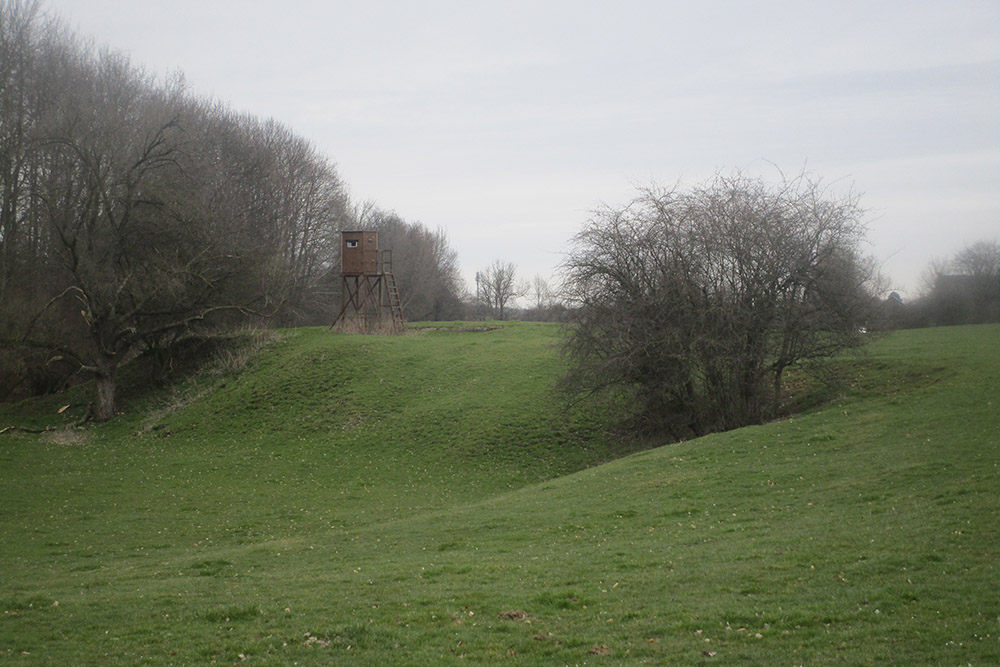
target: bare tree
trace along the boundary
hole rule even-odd
[[[645,427],[666,431],[679,438],[756,422],[777,412],[785,369],[804,360],[825,356],[861,342],[873,301],[875,267],[862,258],[863,213],[855,196],[831,197],[821,185],[804,175],[772,185],[737,173],[732,176],[721,175],[689,192],[647,188],[627,207],[598,210],[579,235],[563,266],[575,322],[568,332],[566,349],[574,365],[566,383],[578,391],[625,390]]]
[[[192,98],[179,74],[162,83],[119,54],[96,50],[81,42],[30,0],[0,0],[0,313],[0,399],[30,382],[32,389],[56,389],[70,372],[86,371],[96,380],[96,418],[109,419],[116,411],[116,379],[121,364],[144,352],[165,365],[175,342],[248,321],[288,324],[328,322],[338,302],[333,276],[339,256],[339,230],[359,224],[333,163],[280,123],[232,111],[225,104]],[[433,231],[369,207],[363,225],[372,224],[400,246],[396,268],[405,278],[411,319],[440,318],[458,311],[460,291],[457,258],[442,230]]]
[[[48,350],[48,361],[72,362],[95,378],[94,418],[107,421],[116,413],[117,368],[130,359],[206,322],[212,314],[239,306],[246,263],[232,253],[232,239],[214,227],[216,219],[205,214],[202,180],[193,178],[198,157],[187,140],[185,121],[194,121],[180,80],[161,86],[120,55],[105,52],[93,59],[87,51],[69,48],[59,58],[60,92],[39,123],[38,145],[40,168],[32,199],[34,213],[46,228],[46,260],[51,276],[32,312],[19,319],[14,343],[22,349]]]
[[[347,194],[334,166],[308,142],[273,120],[262,121],[225,110],[208,114],[207,125],[198,141],[199,147],[211,147],[211,153],[198,158],[200,180],[210,185],[205,200],[215,219],[225,222],[233,249],[254,266],[254,274],[246,277],[256,291],[267,295],[277,312],[276,321],[285,324],[327,321],[333,301],[329,294],[328,276],[335,263],[339,239],[336,234],[349,220]]]
[[[537,273],[531,281],[525,283],[523,291],[528,301],[528,306],[519,313],[519,317],[527,321],[561,322],[566,320],[566,307],[560,300],[560,290]]]
[[[189,220],[179,219],[173,201],[178,192],[181,131],[178,115],[170,98],[153,89],[141,73],[119,56],[103,54],[91,72],[85,66],[74,74],[75,85],[49,120],[47,147],[48,165],[45,183],[39,191],[43,216],[52,234],[54,253],[66,285],[45,310],[68,298],[76,303],[77,317],[63,305],[61,326],[50,326],[44,331],[47,336],[60,329],[65,332],[55,347],[63,357],[72,358],[95,377],[97,390],[96,418],[106,421],[115,413],[116,368],[135,352],[143,338],[200,316],[201,295],[217,270],[208,260],[209,254],[193,233]]]
[[[34,223],[31,204],[31,190],[38,168],[33,142],[39,109],[37,102],[40,94],[37,78],[39,43],[46,37],[38,2],[0,1],[0,314],[0,339],[16,336],[18,325],[36,306],[47,271],[39,235],[39,226]],[[30,381],[34,388],[46,388],[45,378],[53,367],[46,365],[40,355],[0,348],[0,400],[7,396],[21,383]]]
[[[27,186],[31,166],[29,153],[31,136],[36,117],[30,101],[32,68],[30,62],[36,54],[35,43],[39,38],[38,17],[38,3],[9,2],[0,5],[0,304],[17,267],[16,259],[24,230],[27,204]]]
[[[509,306],[513,301],[526,293],[526,286],[516,281],[516,266],[512,263],[494,259],[494,262],[480,272],[480,294],[486,306],[497,319],[504,320]]]
[[[530,293],[534,308],[539,311],[546,309],[551,305],[554,299],[553,292],[548,283],[540,274],[536,274],[530,284]]]

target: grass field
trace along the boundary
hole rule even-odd
[[[414,664],[505,662],[511,664],[1000,664],[1000,326],[903,331],[875,343],[865,358],[837,362],[844,385],[838,399],[804,415],[625,456],[630,445],[603,434],[609,419],[591,406],[569,406],[551,391],[560,369],[553,326],[521,324],[488,331],[438,329],[401,337],[341,336],[318,330],[290,331],[241,371],[197,377],[171,392],[130,392],[123,415],[111,423],[67,432],[0,434],[0,661],[16,664]],[[73,421],[86,399],[81,387],[64,395],[0,408],[0,424],[42,425]]]

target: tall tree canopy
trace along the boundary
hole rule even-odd
[[[329,323],[339,303],[334,273],[339,257],[339,231],[367,223],[356,216],[335,166],[307,141],[274,120],[263,121],[189,94],[180,75],[161,82],[120,54],[83,45],[31,0],[0,0],[0,355],[0,400],[28,380],[35,391],[55,388],[70,372],[86,371],[96,380],[95,416],[104,421],[116,411],[116,376],[119,366],[142,352],[163,355],[179,338],[248,321],[285,324]],[[457,259],[443,234],[396,219],[383,225],[407,250],[399,254],[412,269],[412,283],[404,284],[419,315],[432,318],[448,312],[449,299],[458,302]]]

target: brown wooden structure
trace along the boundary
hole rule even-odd
[[[374,231],[343,231],[342,235],[341,260],[342,290],[342,306],[333,325],[352,323],[360,330],[369,332],[384,331],[387,327],[394,331],[402,330],[404,322],[398,290],[392,268],[391,250],[379,250],[378,245],[378,233]]]

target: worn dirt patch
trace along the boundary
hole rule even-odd
[[[46,432],[43,436],[47,441],[57,445],[72,446],[82,445],[86,440],[87,436],[85,432],[74,429],[60,429]]]

